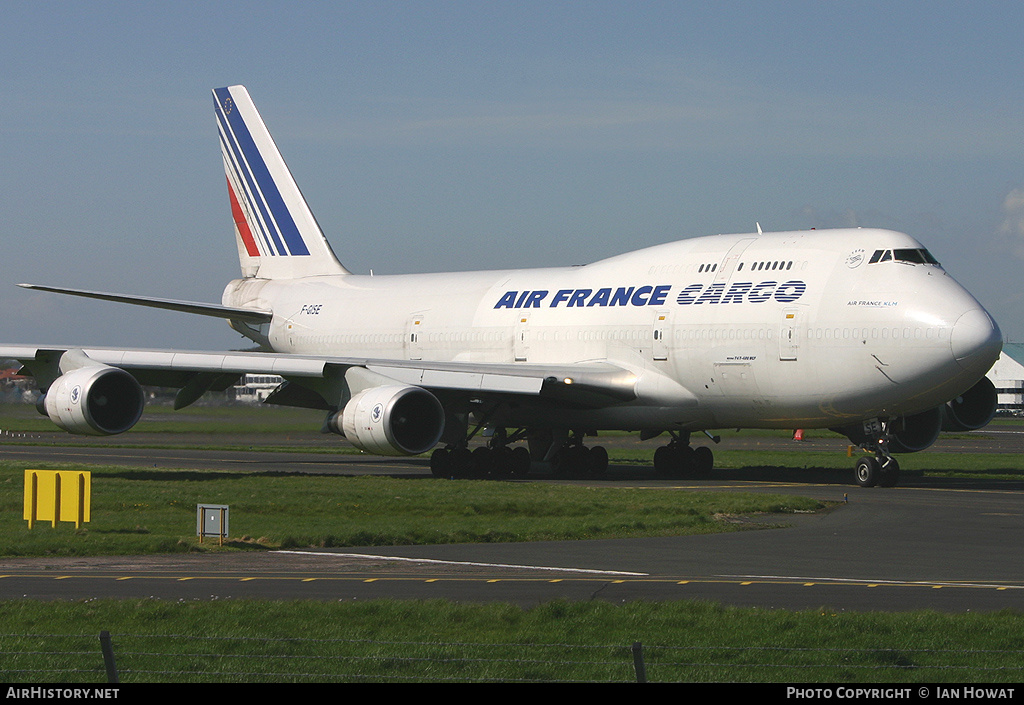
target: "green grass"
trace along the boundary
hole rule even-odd
[[[0,602],[0,682],[103,683],[104,675],[97,634],[110,631],[122,682],[285,682],[566,681],[629,682],[635,680],[631,645],[640,642],[649,682],[758,682],[846,684],[875,683],[1019,683],[1024,652],[1024,616],[1012,613],[950,615],[934,613],[839,613],[826,609],[795,612],[727,607],[699,602],[550,602],[526,609],[504,604],[470,605],[439,601],[371,601],[362,603],[226,601],[95,600],[80,602]]]
[[[747,493],[698,493],[664,489],[570,487],[556,484],[477,481],[440,481],[427,476],[410,478],[195,471],[115,467],[92,467],[92,519],[79,530],[64,522],[53,528],[48,521],[29,530],[22,516],[25,465],[0,462],[0,556],[125,554],[198,550],[194,534],[197,503],[230,505],[231,548],[320,547],[557,540],[692,534],[735,530],[742,525],[722,520],[735,515],[819,510],[825,505],[814,499]],[[38,469],[65,469],[58,465],[41,464]]]
[[[719,681],[841,684],[876,683],[1019,683],[1024,662],[1024,614],[859,613],[749,609],[694,602],[550,602],[528,609],[502,604],[471,605],[440,601],[372,601],[359,603],[232,600],[228,601],[90,600],[68,602],[0,601],[0,681],[11,683],[102,683],[104,679],[97,634],[111,631],[123,682],[219,682],[634,681],[631,643],[642,642],[648,677],[653,683]],[[663,535],[729,530],[745,526],[723,520],[734,515],[823,509],[821,503],[781,496],[660,489],[566,487],[555,484],[160,470],[149,468],[93,467],[93,519],[84,527],[41,525],[30,531],[22,518],[23,464],[0,463],[0,556],[86,555],[475,541],[511,541]],[[138,430],[166,433],[169,445],[222,444],[217,435],[306,433],[319,425],[320,413],[295,410],[202,407],[177,413],[151,406]],[[904,469],[929,475],[1019,479],[1024,472],[1024,457],[929,452],[900,458]],[[852,463],[838,444],[836,451],[801,449],[772,453],[772,464],[784,470],[831,468],[849,473]],[[223,549],[194,537],[196,503],[230,504],[232,537]],[[716,451],[716,466],[727,470],[765,472],[763,450],[727,450],[729,431]],[[0,408],[0,430],[53,431],[52,425],[28,407]],[[657,443],[612,450],[618,463],[648,463]],[[746,433],[776,438],[781,432],[759,431]]]

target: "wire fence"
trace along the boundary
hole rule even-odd
[[[258,638],[175,635],[107,634],[0,634],[0,681],[8,683],[116,683],[193,682],[198,683],[365,682],[810,682],[1020,682],[1024,665],[1024,651],[1010,650],[989,651],[815,648],[710,646],[654,646],[641,644],[595,645],[528,643],[463,643],[384,641],[361,639]]]

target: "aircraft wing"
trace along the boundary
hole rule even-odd
[[[17,285],[23,288],[95,299],[130,304],[226,319],[231,319],[258,324],[272,321],[272,312],[254,309],[229,307],[204,303],[93,291],[22,283]]]
[[[316,390],[332,382],[339,383],[351,367],[363,368],[394,382],[436,390],[482,394],[507,394],[537,396],[585,407],[599,407],[635,399],[636,376],[625,368],[602,361],[560,365],[454,362],[318,356],[254,352],[222,352],[97,348],[89,347],[9,345],[0,347],[0,359],[18,359],[45,389],[71,367],[108,366],[128,371],[140,384],[181,389],[174,407],[181,408],[193,402],[206,391],[227,389],[246,373],[280,375],[294,384]],[[70,352],[75,362],[62,364],[61,360]],[[277,402],[289,404],[284,394]]]

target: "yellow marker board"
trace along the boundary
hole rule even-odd
[[[25,471],[24,504],[24,518],[32,529],[36,521],[50,521],[54,527],[58,521],[74,522],[78,529],[82,523],[91,521],[91,473],[87,471],[58,471],[29,469]]]

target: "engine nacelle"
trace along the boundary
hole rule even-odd
[[[388,385],[368,388],[354,395],[342,410],[329,416],[326,422],[328,430],[343,435],[355,446],[365,451],[379,455],[415,455],[430,450],[439,440],[445,427],[445,414],[440,402],[429,392],[417,386]]]
[[[71,433],[86,435],[112,435],[124,432],[133,427],[141,417],[145,403],[143,390],[133,376],[121,369],[104,365],[96,365],[79,368],[66,373],[56,379],[37,403],[37,407],[59,427]]]
[[[908,453],[921,451],[933,445],[942,429],[943,413],[941,406],[931,410],[910,416],[894,419],[891,424],[889,450],[893,453]]]
[[[967,391],[948,403],[943,407],[944,415],[942,430],[947,431],[966,431],[979,429],[988,424],[994,416],[997,408],[998,396],[994,385],[987,377],[983,377],[980,381]]]
[[[937,407],[918,414],[893,419],[890,423],[888,449],[892,453],[907,453],[921,451],[931,446],[937,439],[942,428],[943,407]],[[881,433],[877,428],[874,432],[869,428],[869,424],[831,429],[847,436],[852,443],[868,448],[876,448],[881,436],[873,436],[872,433]]]

